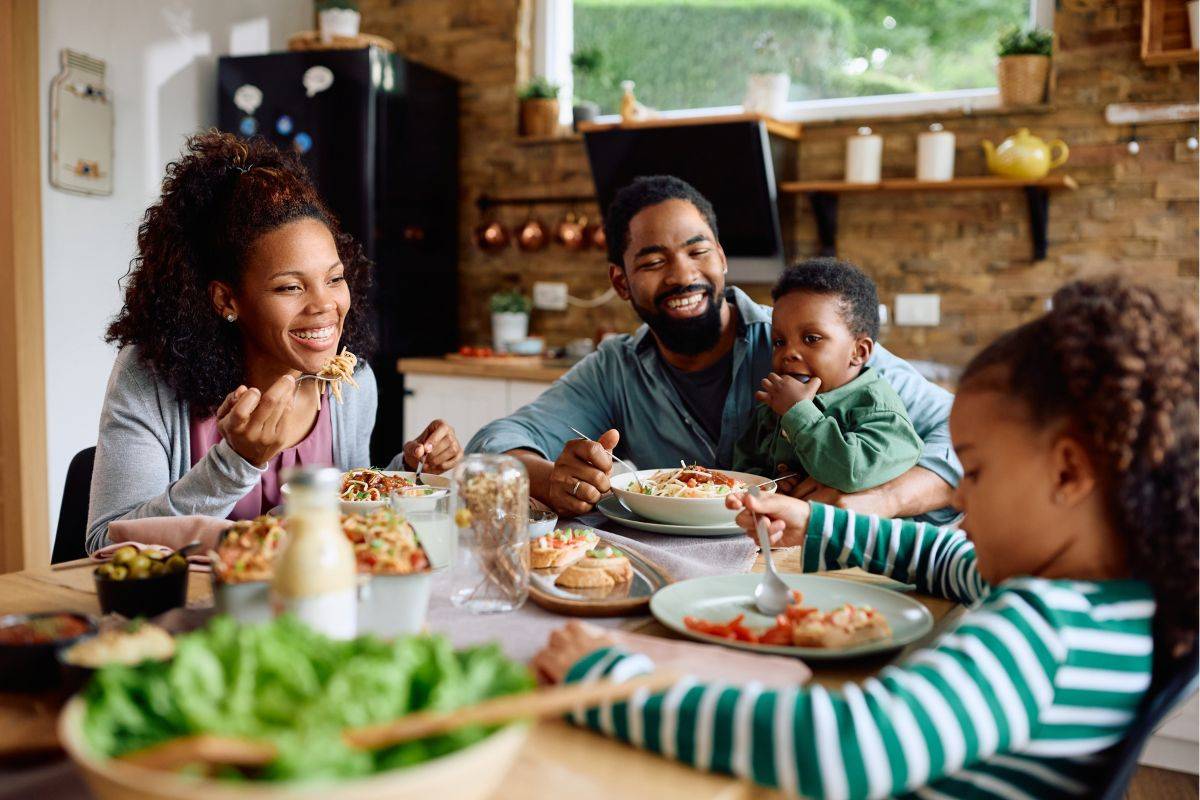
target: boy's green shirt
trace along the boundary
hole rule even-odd
[[[861,491],[886,483],[915,466],[922,452],[923,443],[910,422],[904,404],[891,386],[875,371],[867,367],[853,381],[795,405],[781,417],[765,404],[756,404],[749,427],[734,449],[734,470],[751,472],[769,477],[776,475],[777,464],[787,464],[787,471],[812,477],[820,483],[846,493]]]

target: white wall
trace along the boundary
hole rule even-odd
[[[49,84],[59,70],[60,49],[70,48],[107,61],[106,82],[115,106],[113,194],[105,197],[75,195],[52,187],[44,177],[42,191],[47,405],[51,536],[55,531],[66,469],[74,453],[95,443],[104,390],[116,350],[103,342],[103,329],[122,304],[118,284],[134,254],[136,233],[141,215],[158,194],[165,164],[179,154],[185,135],[216,125],[216,57],[225,54],[251,54],[285,49],[288,35],[313,27],[313,0],[40,0],[40,80],[42,88],[42,173],[47,171],[49,131]]]

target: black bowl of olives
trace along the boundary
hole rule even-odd
[[[126,617],[151,617],[173,608],[184,606],[187,599],[188,563],[185,557],[178,552],[167,554],[152,550],[140,551],[131,544],[117,550],[110,561],[96,568],[94,576],[99,603],[103,613],[118,613]]]

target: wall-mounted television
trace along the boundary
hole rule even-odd
[[[601,212],[607,209],[617,191],[640,175],[674,175],[690,183],[713,204],[717,217],[718,235],[729,262],[729,281],[735,283],[773,283],[783,267],[784,257],[777,204],[776,175],[782,150],[774,146],[763,121],[741,120],[723,123],[604,129],[584,132],[584,139]]]

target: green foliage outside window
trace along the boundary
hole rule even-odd
[[[638,100],[660,109],[698,108],[741,104],[749,73],[786,71],[792,78],[791,100],[995,87],[995,48],[1000,32],[1028,21],[1029,0],[574,0],[575,51],[599,52],[604,69],[574,69],[575,95],[598,101],[606,114],[619,108],[619,80],[635,80]]]

